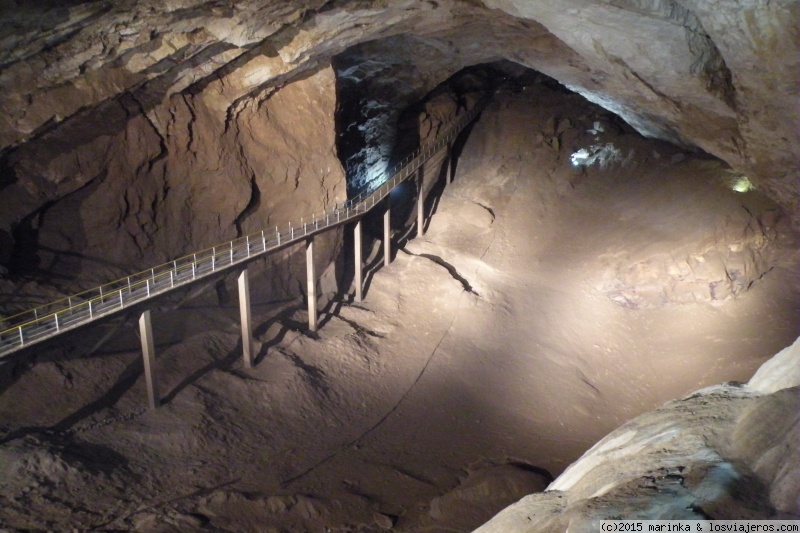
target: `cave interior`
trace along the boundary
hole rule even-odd
[[[24,530],[61,528],[156,531],[471,531],[526,495],[542,492],[606,434],[667,402],[721,382],[740,388],[762,364],[800,335],[796,114],[781,104],[796,96],[797,59],[775,43],[797,40],[796,5],[784,0],[722,13],[694,1],[572,0],[557,8],[534,2],[327,2],[213,1],[24,3],[0,2],[0,83],[4,113],[0,127],[0,311],[8,316],[321,209],[328,209],[380,184],[389,169],[490,95],[489,104],[456,139],[450,152],[432,156],[419,180],[405,182],[391,193],[392,264],[383,256],[383,209],[364,215],[365,302],[354,302],[353,224],[315,236],[321,328],[308,331],[305,252],[297,245],[249,263],[257,356],[253,369],[242,367],[235,271],[152,302],[162,401],[159,409],[147,410],[135,309],[0,361],[0,526]],[[617,479],[599,466],[593,475],[604,491],[550,506],[564,516],[530,530],[557,530],[570,520],[625,515],[674,518],[797,518],[784,485],[800,463],[795,454],[765,474],[752,449],[688,436],[722,458],[716,463],[688,445],[644,464],[638,478]],[[762,410],[777,427],[795,411],[797,387],[791,397],[752,402],[731,392],[695,408],[707,419],[666,423],[697,435],[737,435],[742,409]],[[424,228],[416,227],[418,198],[423,198]]]

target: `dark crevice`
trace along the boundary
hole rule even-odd
[[[460,283],[465,291],[480,297],[480,294],[474,290],[469,281],[460,274],[455,267],[438,256],[431,254],[423,253],[417,254],[409,251],[404,247],[400,247],[399,249],[406,254],[427,259],[446,269],[451,276]]]
[[[526,462],[514,460],[509,460],[507,463],[521,470],[537,474],[543,477],[549,482],[554,481],[554,477],[547,469],[530,464]]]
[[[237,217],[234,221],[237,233],[237,237],[241,237],[243,233],[242,225],[248,217],[257,211],[260,206],[261,200],[261,192],[258,186],[255,176],[253,174],[250,181],[251,189],[251,193],[249,201],[247,205]]]
[[[81,18],[67,24],[62,23],[70,20],[74,13],[70,13],[69,9],[80,4],[89,5],[85,0],[58,0],[46,3],[49,9],[44,12],[38,10],[39,6],[32,2],[16,2],[13,9],[9,11],[10,17],[5,17],[4,23],[11,33],[18,35],[30,35],[35,34],[30,30],[35,29],[49,35],[43,38],[42,46],[34,46],[29,53],[15,57],[10,57],[12,47],[8,47],[4,50],[0,63],[0,70],[6,70],[17,63],[24,62],[37,54],[45,53],[54,49],[80,32],[86,27],[113,9],[114,2],[97,2],[98,9]],[[27,37],[15,44],[20,48],[25,49],[33,41]],[[1,31],[0,37],[6,37],[6,31]]]
[[[492,221],[493,223],[496,217],[494,211],[489,207],[479,202],[474,201],[472,202],[487,211],[491,217]]]
[[[156,163],[167,158],[168,154],[168,150],[165,137],[150,117],[142,102],[137,97],[134,93],[127,93],[127,94],[136,106],[138,114],[141,114],[151,127],[154,133],[158,136],[159,142],[159,154],[154,158],[150,159],[147,163],[147,172],[151,173]]]

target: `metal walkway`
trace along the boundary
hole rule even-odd
[[[299,222],[292,222],[242,237],[81,293],[0,320],[0,360],[16,352],[91,323],[104,320],[130,307],[209,278],[296,243],[306,242],[309,267],[309,328],[316,330],[316,288],[316,281],[313,269],[313,236],[350,222],[357,221],[380,204],[388,203],[388,195],[397,186],[415,176],[420,176],[425,162],[443,150],[448,150],[445,161],[449,166],[453,141],[478,115],[488,102],[489,97],[484,97],[471,110],[452,121],[434,141],[410,154],[387,173],[387,179],[378,186],[362,193],[331,210],[302,217]],[[361,275],[361,230],[359,222],[356,229],[356,299],[360,301],[363,282]],[[149,351],[145,343],[152,340],[149,323],[149,312],[145,311],[140,321],[144,353]],[[385,251],[390,251],[388,204],[385,215],[384,241]],[[419,232],[422,228],[424,199],[420,193],[417,199]],[[249,294],[242,294],[243,284],[246,291],[247,280],[240,277],[240,299],[247,297],[247,318],[249,322]],[[248,337],[245,328],[245,310],[242,306],[243,336]],[[245,345],[245,357],[248,364],[249,346]],[[145,353],[145,365],[148,372],[148,354]]]

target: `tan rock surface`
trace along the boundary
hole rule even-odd
[[[338,298],[324,313],[316,336],[305,332],[305,307],[296,299],[254,298],[258,362],[252,370],[242,368],[237,307],[197,298],[174,309],[154,311],[158,374],[166,403],[158,410],[147,410],[138,338],[125,324],[97,350],[104,328],[90,329],[29,361],[0,366],[0,521],[19,529],[108,529],[167,532],[176,530],[283,531],[471,531],[485,517],[540,486],[542,469],[556,476],[613,429],[670,400],[715,383],[748,380],[765,360],[799,336],[797,249],[779,237],[764,244],[773,268],[744,291],[720,300],[690,300],[639,308],[622,306],[596,288],[601,275],[677,249],[715,245],[724,254],[731,236],[739,238],[751,220],[738,216],[742,205],[773,206],[760,192],[734,193],[723,165],[662,142],[643,139],[608,114],[544,81],[500,93],[473,128],[458,161],[456,180],[438,200],[425,237],[407,241],[390,266],[382,267],[379,241],[369,246],[367,300],[357,305]],[[565,519],[583,520],[609,484],[608,499],[622,493],[628,508],[670,513],[676,502],[700,502],[705,512],[764,516],[784,506],[794,487],[796,460],[783,454],[796,429],[780,413],[796,413],[794,388],[752,398],[735,384],[674,403],[624,430],[643,455],[617,441],[605,447],[594,476],[575,476],[575,512],[554,517],[551,530],[565,530]],[[575,168],[570,155],[601,140],[637,157]],[[549,510],[566,508],[556,492],[531,496]],[[706,436],[721,445],[695,463],[697,442]],[[483,498],[466,513],[449,512],[488,490],[504,498]],[[714,496],[719,479],[742,489],[737,497]],[[762,422],[780,430],[761,438]],[[654,489],[669,496],[651,506]],[[434,127],[435,107],[422,118]],[[697,278],[695,289],[708,288],[705,279]],[[698,438],[683,439],[677,426]],[[271,277],[269,267],[251,273]]]
[[[800,515],[800,458],[796,444],[800,436],[800,380],[785,380],[783,364],[800,367],[799,340],[764,364],[749,384],[721,385],[702,390],[636,418],[609,434],[574,463],[542,493],[530,496],[511,506],[478,529],[475,533],[596,530],[600,521],[608,519],[688,520],[781,519],[797,520]],[[763,390],[757,384],[766,380],[780,382],[781,386]]]
[[[791,0],[767,2],[709,2],[569,0],[561,3],[496,0],[482,2],[405,0],[392,3],[252,0],[229,3],[191,0],[24,4],[6,0],[0,7],[3,28],[0,46],[0,152],[2,175],[0,201],[0,262],[15,272],[30,270],[30,262],[48,264],[49,258],[37,258],[39,221],[54,204],[65,202],[64,211],[109,180],[117,192],[138,179],[151,184],[149,189],[132,193],[130,214],[120,193],[106,219],[131,219],[114,231],[116,247],[134,240],[134,251],[148,246],[165,223],[149,206],[159,206],[165,191],[193,190],[199,197],[184,208],[164,206],[185,225],[189,210],[203,239],[184,235],[154,240],[161,246],[152,257],[172,256],[186,249],[177,243],[202,245],[234,232],[235,220],[249,202],[252,170],[236,156],[240,113],[284,85],[327,66],[333,56],[351,46],[393,36],[410,45],[382,48],[387,63],[419,58],[412,93],[424,93],[462,66],[503,58],[539,70],[616,113],[643,133],[693,145],[715,154],[746,175],[792,215],[797,212],[798,108],[797,3]],[[232,196],[216,221],[201,218],[210,201],[206,180]],[[68,253],[93,257],[99,253],[76,235]],[[189,129],[206,131],[187,144]],[[185,183],[188,174],[201,185]],[[164,168],[177,175],[165,178]]]

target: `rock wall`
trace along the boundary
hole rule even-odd
[[[248,227],[275,215],[254,207],[258,196],[273,198],[294,189],[279,187],[268,195],[263,160],[271,149],[251,149],[265,141],[240,132],[259,125],[249,118],[281,87],[328,66],[332,57],[355,45],[367,42],[386,65],[410,64],[415,84],[407,94],[423,93],[463,66],[504,58],[542,72],[619,115],[642,133],[697,147],[718,156],[743,173],[792,214],[800,212],[796,184],[800,146],[796,135],[798,94],[797,3],[790,0],[728,3],[662,0],[570,0],[558,4],[510,0],[420,2],[415,0],[386,3],[254,0],[235,2],[197,0],[34,3],[5,0],[0,6],[0,105],[5,111],[0,120],[0,266],[17,274],[35,269],[79,271],[92,261],[95,278],[105,278],[105,270],[127,271],[236,234],[242,222]],[[322,198],[302,200],[320,205],[337,194],[330,189],[337,163],[298,157],[299,151],[291,150],[299,165],[315,166],[311,183],[325,183]],[[320,92],[290,120],[292,125],[326,123],[330,114],[318,113],[331,99]],[[273,170],[279,181],[295,171],[280,161]],[[80,216],[68,216],[79,204],[87,206]],[[327,154],[326,138],[312,149]],[[102,201],[88,202],[102,191]]]
[[[40,179],[42,190],[34,192],[24,176],[46,176],[58,189],[43,206],[24,216],[12,230],[14,245],[4,249],[12,274],[39,273],[80,283],[107,280],[314,212],[331,207],[345,198],[344,176],[335,152],[333,112],[335,104],[334,77],[331,68],[323,68],[281,88],[243,100],[229,116],[213,108],[218,86],[195,93],[176,94],[150,108],[129,94],[108,104],[109,110],[99,116],[87,115],[17,149],[11,158],[18,180],[4,192],[5,213],[34,208],[33,197],[41,198],[49,186]],[[321,238],[320,272],[338,255],[338,231]],[[283,293],[297,286],[285,279]]]
[[[729,519],[798,519],[800,515],[800,457],[796,444],[800,436],[800,344],[799,340],[766,362],[747,384],[730,383],[707,388],[638,417],[611,433],[588,451],[548,487],[545,492],[529,496],[509,507],[478,529],[475,533],[559,531],[585,531],[605,519],[672,519],[676,520]]]

